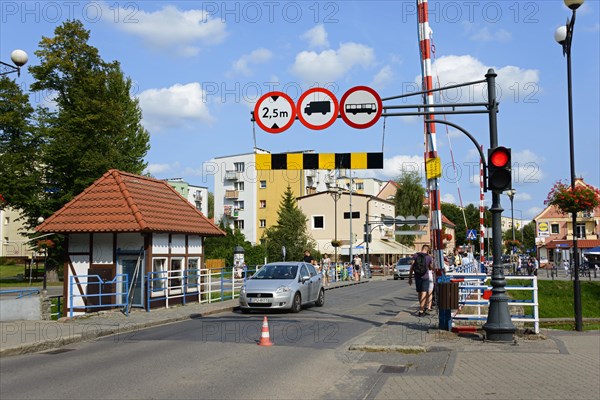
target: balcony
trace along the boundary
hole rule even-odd
[[[239,196],[239,191],[237,190],[226,190],[225,193],[225,198],[228,199],[237,199]]]
[[[239,180],[240,178],[240,172],[238,172],[234,170],[230,170],[225,172],[225,179],[228,180]]]
[[[228,217],[229,218],[238,218],[239,214],[239,208],[235,208],[231,206],[224,206],[224,216]]]
[[[201,202],[203,198],[202,197],[202,192],[198,191],[197,190],[194,194],[194,200],[198,202]]]

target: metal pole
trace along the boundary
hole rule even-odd
[[[576,184],[575,158],[574,153],[574,137],[573,114],[572,87],[571,50],[572,39],[576,14],[576,10],[573,9],[572,18],[567,27],[567,37],[565,45],[565,50],[567,61],[568,102],[569,133],[570,161],[571,188],[574,192]],[[577,228],[577,212],[573,210],[572,215],[573,243],[574,271],[573,275],[574,283],[574,301],[575,327],[576,331],[583,331],[581,293],[579,273],[578,239],[576,234]]]
[[[506,282],[501,261],[502,247],[501,217],[502,211],[500,200],[500,193],[492,192],[492,206],[490,210],[492,217],[493,266],[491,279],[492,293],[489,303],[488,317],[486,323],[483,327],[486,333],[486,339],[492,341],[497,341],[508,342],[513,341],[516,329],[511,320],[508,305],[508,297],[505,290]],[[489,106],[488,104],[490,139],[490,148],[498,147],[497,119],[498,105],[496,98],[496,83],[495,79],[497,75],[493,69],[489,69],[486,75]]]
[[[353,241],[352,224],[353,220],[352,215],[352,192],[353,186],[352,171],[350,170],[349,176],[350,174],[349,195],[349,211],[350,215],[349,222],[350,220],[349,231],[350,242],[349,245],[349,262],[352,263],[353,259],[353,253],[352,249],[353,245]]]

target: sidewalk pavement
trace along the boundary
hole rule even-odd
[[[437,329],[437,314],[418,318],[416,305],[391,318],[387,323],[369,330],[349,343],[347,350],[356,356],[346,379],[326,394],[328,398],[409,399],[565,399],[600,399],[600,331],[576,332],[545,330],[539,335],[529,335],[518,332],[513,343],[498,343],[485,341],[481,332],[458,334]],[[188,305],[148,312],[135,310],[127,317],[117,312],[107,312],[84,318],[78,318],[62,322],[22,321],[0,323],[1,331],[0,356],[5,356],[40,351],[112,334],[121,334],[148,327],[233,310],[239,302],[235,299],[217,303]],[[330,285],[329,290],[358,283],[343,282]],[[356,388],[362,383],[369,388],[367,393],[359,393]]]

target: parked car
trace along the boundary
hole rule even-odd
[[[408,278],[411,265],[413,261],[413,257],[407,257],[399,259],[394,268],[394,280],[402,279]]]
[[[303,262],[276,262],[263,265],[251,278],[245,282],[240,291],[239,304],[242,312],[247,313],[253,310],[276,309],[288,309],[295,313],[301,311],[303,305],[313,303],[319,307],[324,305],[324,291],[322,277],[315,269],[313,265]]]

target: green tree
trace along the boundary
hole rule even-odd
[[[55,29],[53,38],[43,37],[36,53],[41,63],[28,69],[36,80],[30,88],[34,91],[42,91],[53,94],[57,109],[54,113],[44,112],[39,124],[43,125],[47,142],[42,157],[45,168],[45,191],[49,212],[55,211],[82,191],[110,168],[138,174],[142,173],[146,165],[143,159],[149,149],[149,134],[141,124],[141,110],[137,100],[130,97],[131,79],[124,77],[118,62],[106,62],[101,59],[98,49],[88,44],[90,34],[80,21],[67,21]]]
[[[479,207],[469,203],[466,207],[462,208],[457,205],[449,203],[442,203],[441,208],[442,214],[455,224],[456,245],[461,246],[467,244],[475,245],[474,241],[467,242],[466,238],[468,230],[475,229],[479,235],[480,228],[479,211]],[[485,227],[491,227],[491,214],[486,207],[484,214]],[[487,246],[487,241],[485,241],[483,245]],[[478,250],[478,245],[474,247]]]
[[[282,247],[285,246],[286,252],[285,260],[293,260],[297,261],[302,260],[305,249],[313,253],[316,245],[313,239],[309,236],[306,226],[308,219],[298,207],[289,184],[282,197],[278,211],[278,216],[276,224],[266,230],[264,236],[268,259],[270,261],[277,261],[282,260]]]
[[[39,130],[35,128],[35,119],[34,110],[29,101],[29,96],[23,92],[17,83],[3,76],[0,80],[0,191],[6,202],[6,206],[23,211],[27,226],[31,227],[42,214],[40,185],[41,177],[40,155],[42,151],[43,141]]]
[[[214,218],[214,193],[210,192],[208,192],[208,213],[207,217],[210,219]]]
[[[535,248],[536,225],[535,221],[532,221],[526,225],[522,226],[523,244],[525,248],[526,249],[531,249]]]
[[[416,172],[406,172],[396,180],[399,185],[395,197],[395,208],[396,216],[407,216],[411,215],[416,217],[426,213],[426,209],[423,205],[425,194],[425,189],[422,185],[420,175]],[[408,246],[413,246],[415,239],[415,235],[399,235],[397,240],[402,243]],[[414,228],[410,226],[401,226],[398,230],[413,230]]]

